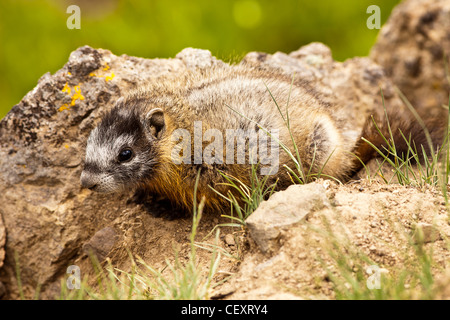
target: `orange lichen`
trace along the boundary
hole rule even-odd
[[[65,92],[70,95],[71,91],[71,88],[69,87],[67,82],[66,82],[62,90],[62,92]]]
[[[62,105],[58,108],[58,111],[63,111],[69,109],[70,107],[75,105],[77,100],[83,100],[85,99],[83,95],[81,93],[81,83],[79,84],[73,88],[75,92],[71,97],[71,100],[70,105],[66,103]],[[62,91],[70,95],[72,91],[67,82],[62,90]]]
[[[82,95],[81,90],[81,84],[77,84],[79,85],[73,87],[74,92],[72,95],[72,90],[69,86],[67,82],[66,82],[62,90],[63,93],[64,91],[67,95],[71,95],[71,101],[69,104],[67,103],[58,108],[58,111],[63,111],[68,109],[76,104],[77,100],[83,100],[86,98]],[[93,72],[89,73],[89,77],[93,77],[104,78],[106,82],[111,81],[115,76],[114,72],[112,72],[108,75],[97,75],[97,73]],[[107,62],[105,63],[100,72],[102,73],[102,71],[107,71],[111,69]],[[68,73],[66,74],[71,75],[69,71]]]
[[[77,100],[83,100],[85,99],[83,95],[81,94],[81,90],[80,88],[81,84],[78,85],[74,87],[75,92],[72,97],[71,106],[74,106]]]
[[[58,110],[59,112],[60,110],[60,112],[65,110],[68,109],[69,109],[69,105],[67,104],[63,104]]]
[[[93,72],[92,72],[88,75],[91,77],[93,77],[104,78],[106,82],[112,80],[115,76],[114,72],[111,72],[110,75],[99,75]],[[101,70],[102,71],[106,71],[110,70],[110,67],[106,62],[104,66]]]
[[[113,73],[112,71],[110,76],[106,76],[105,79],[106,82],[112,80],[115,76],[114,71]]]

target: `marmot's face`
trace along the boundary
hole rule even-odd
[[[84,169],[81,175],[81,183],[83,187],[99,192],[113,192],[134,187],[138,183],[150,177],[157,162],[156,157],[157,138],[152,136],[149,131],[142,118],[134,108],[125,108],[115,107],[109,114],[105,116],[97,128],[92,131],[87,142],[85,164]]]

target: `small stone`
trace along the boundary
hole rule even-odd
[[[227,234],[225,237],[225,243],[229,246],[234,246],[235,244],[234,236],[231,234]]]
[[[330,206],[324,187],[318,183],[312,183],[304,185],[291,185],[288,189],[276,193],[271,196],[269,200],[262,202],[258,208],[246,221],[251,236],[255,241],[261,250],[265,253],[273,250],[280,245],[278,241],[281,235],[283,229],[306,219],[308,215],[314,212]]]
[[[185,65],[190,69],[200,68],[205,69],[212,66],[213,64],[218,62],[216,58],[212,56],[211,52],[208,50],[190,48],[186,48],[176,55],[176,58],[182,60]]]
[[[416,226],[415,230],[413,232],[413,237],[415,242],[418,243],[425,243],[434,242],[441,239],[441,236],[439,231],[434,225],[426,223],[418,223]]]
[[[84,253],[88,254],[94,254],[100,262],[105,259],[117,240],[117,235],[115,231],[112,227],[106,227],[96,232],[92,238],[85,244],[84,244],[82,248]]]

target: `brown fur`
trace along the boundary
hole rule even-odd
[[[388,147],[385,139],[387,139],[390,145],[394,145],[396,150],[397,155],[406,159],[406,156],[410,157],[412,162],[414,162],[408,144],[409,144],[420,160],[424,160],[423,147],[425,151],[425,157],[431,157],[442,144],[446,133],[445,129],[447,126],[447,117],[422,119],[422,124],[416,119],[412,113],[407,114],[403,113],[399,113],[391,109],[387,109],[385,113],[378,113],[367,119],[362,132],[361,136],[356,145],[354,153],[361,159],[355,159],[354,173],[363,167],[361,162],[366,163],[375,157],[380,156],[378,152],[362,138],[364,138],[370,142],[381,151],[387,154],[386,150]],[[426,132],[428,132],[432,145],[428,143]]]
[[[203,132],[209,128],[218,128],[223,134],[225,129],[239,128],[240,122],[253,126],[256,125],[234,112],[227,103],[256,104],[258,109],[247,112],[246,117],[259,120],[261,126],[280,129],[280,139],[293,153],[294,150],[290,135],[270,94],[271,92],[285,113],[290,90],[289,113],[291,131],[298,146],[301,159],[306,172],[312,167],[311,173],[317,173],[327,161],[323,174],[342,179],[346,178],[353,165],[350,153],[353,143],[341,134],[335,121],[330,114],[329,106],[321,102],[316,92],[306,83],[299,81],[292,83],[292,79],[280,75],[241,66],[236,66],[187,74],[183,77],[154,82],[132,94],[124,101],[124,105],[130,105],[136,100],[146,101],[146,105],[141,105],[143,114],[155,108],[163,108],[166,122],[166,131],[158,144],[159,152],[159,163],[151,180],[141,182],[140,185],[151,193],[163,195],[179,206],[190,210],[193,205],[193,190],[197,172],[201,169],[201,177],[198,187],[198,199],[204,196],[206,200],[205,206],[207,210],[218,211],[228,207],[228,202],[210,189],[213,188],[225,195],[233,189],[223,185],[225,181],[218,171],[223,171],[226,175],[237,178],[245,184],[250,185],[251,165],[247,164],[199,165],[174,164],[171,159],[171,152],[175,144],[170,138],[174,130],[180,128],[187,129],[193,137],[193,124],[195,120],[201,120],[203,124]],[[295,165],[286,153],[280,148],[279,154],[280,164],[278,175],[270,178],[268,184],[279,178],[279,185],[282,189],[293,182],[286,173],[283,164],[295,170]],[[231,92],[220,92],[223,81],[253,81],[252,86],[258,87],[260,97],[255,101],[255,95],[248,95],[245,87],[232,89],[234,97],[227,99]],[[210,113],[207,109],[214,103],[222,104]],[[193,101],[188,97],[196,92],[200,95]],[[203,148],[211,142],[203,141]],[[212,90],[217,97],[210,97]],[[241,112],[247,111],[242,108]]]

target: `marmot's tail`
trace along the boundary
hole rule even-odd
[[[444,142],[445,135],[447,132],[447,123],[448,119],[444,116],[418,120],[411,112],[407,115],[401,112],[396,112],[392,109],[382,114],[368,118],[364,126],[360,140],[358,141],[354,152],[359,158],[355,160],[355,172],[362,168],[361,160],[365,164],[370,160],[380,155],[373,145],[386,155],[391,156],[388,145],[395,145],[395,150],[397,155],[405,160],[408,156],[413,163],[415,161],[410,148],[416,153],[421,162],[424,158],[423,150],[425,151],[425,155],[429,157],[436,152],[437,148],[440,148]],[[373,146],[366,142],[363,138],[370,142]]]

